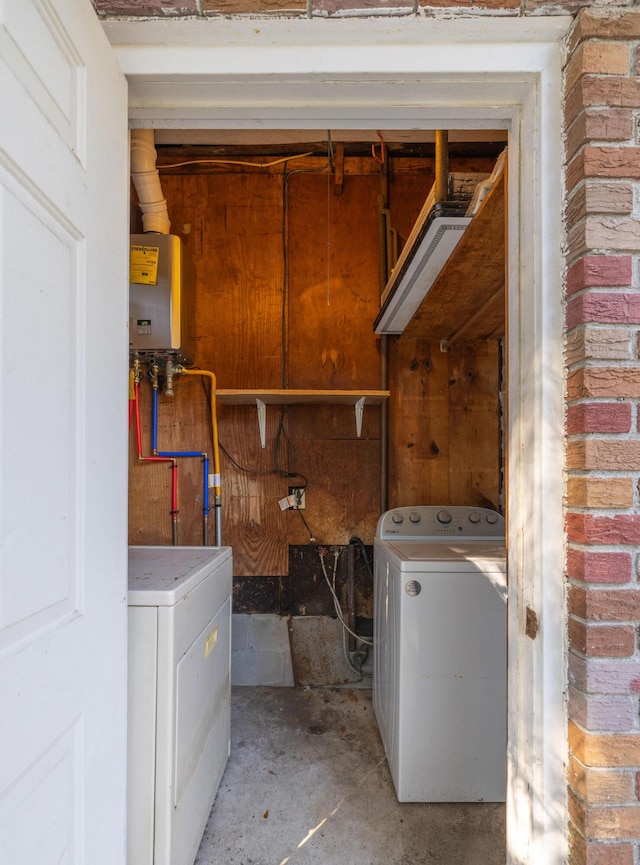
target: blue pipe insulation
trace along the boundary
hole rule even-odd
[[[198,452],[184,451],[174,451],[172,452],[159,452],[157,456],[172,457],[203,457],[203,452],[197,451]]]
[[[202,458],[203,464],[203,504],[204,538],[203,543],[207,543],[206,537],[207,533],[207,522],[210,511],[209,490],[209,460],[205,453],[198,451],[169,451],[157,452],[158,426],[159,402],[158,390],[154,389],[152,393],[152,449],[153,454],[161,457],[170,457],[174,458],[181,457],[198,457]],[[216,545],[221,546],[221,540],[219,537],[221,533],[218,527],[219,520],[217,520],[216,535],[218,539]]]
[[[203,457],[203,510],[205,514],[209,514],[209,486],[208,482],[209,468],[209,461],[208,457]]]
[[[169,452],[159,452],[157,456],[168,457],[201,457],[203,461],[203,512],[208,515],[210,511],[209,500],[209,487],[208,483],[209,467],[209,459],[203,452],[197,451],[173,451]]]
[[[157,454],[158,421],[158,391],[156,387],[152,391],[152,453]]]

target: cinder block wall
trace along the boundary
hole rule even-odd
[[[567,40],[564,129],[566,149],[566,284],[557,286],[566,296],[566,505],[569,719],[567,764],[568,768],[570,865],[638,865],[640,861],[640,729],[638,696],[640,692],[640,588],[638,584],[640,437],[638,409],[640,400],[640,132],[640,12],[631,0],[614,6],[607,2],[525,0],[231,0],[93,0],[100,16],[195,16],[255,14],[286,17],[441,14],[506,15],[575,14],[575,22]]]

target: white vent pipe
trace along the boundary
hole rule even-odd
[[[166,201],[163,197],[159,174],[156,165],[157,155],[154,143],[154,130],[133,129],[131,133],[131,176],[138,196],[140,208],[142,212],[143,231],[168,234],[170,229],[170,220],[168,214]]]

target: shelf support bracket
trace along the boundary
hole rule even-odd
[[[361,437],[363,410],[366,401],[366,397],[361,397],[355,404],[355,410],[356,426],[357,438]]]
[[[261,447],[264,449],[266,445],[266,406],[264,402],[258,398],[256,398],[256,405],[258,416],[259,431],[260,435]]]

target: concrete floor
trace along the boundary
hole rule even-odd
[[[342,688],[304,688],[236,687],[233,694],[231,755],[194,865],[437,865],[502,865],[505,861],[504,804],[399,804],[396,798],[372,709],[370,689],[346,686]]]

